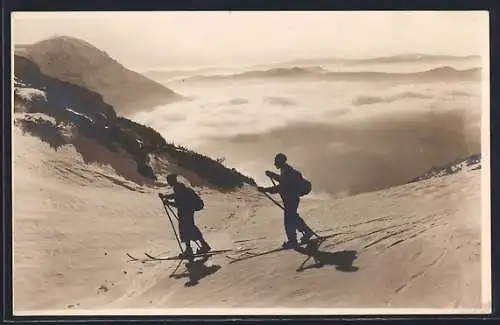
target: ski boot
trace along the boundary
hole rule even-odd
[[[179,258],[188,258],[193,257],[193,252],[191,248],[187,248],[185,251],[179,254]]]
[[[303,245],[307,243],[312,239],[310,238],[314,235],[311,233],[306,233],[301,237],[300,241],[300,245]]]
[[[207,253],[211,251],[211,248],[207,242],[203,242],[200,248],[198,249],[197,254],[202,254]]]
[[[298,243],[295,241],[287,241],[282,244],[282,248],[287,249],[295,249],[299,247]]]

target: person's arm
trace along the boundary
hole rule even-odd
[[[166,200],[170,200],[174,199],[174,193],[170,193],[172,194],[168,194],[164,195],[164,197]]]
[[[276,181],[280,182],[280,175],[277,174],[271,171],[267,171],[265,172],[266,176],[267,176],[272,179]]]
[[[175,202],[166,200],[162,201],[167,205],[172,207],[176,207],[176,206]]]
[[[262,187],[258,187],[258,190],[261,192],[266,193],[275,194],[279,192],[279,185],[274,185],[276,186],[266,187],[268,188]]]
[[[169,201],[174,199],[174,195],[173,193],[169,194],[165,194],[159,193],[158,196],[162,199],[163,203],[171,206],[175,206],[174,202],[170,202],[172,201]]]

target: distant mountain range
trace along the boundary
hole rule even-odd
[[[412,54],[405,54],[390,56],[379,57],[360,59],[334,58],[329,57],[325,58],[305,59],[299,59],[286,62],[289,64],[316,64],[323,63],[351,65],[379,64],[384,63],[404,63],[417,62],[428,63],[442,61],[455,61],[476,60],[480,60],[482,56],[476,55],[463,56],[441,55],[435,55],[414,53]]]
[[[227,75],[197,75],[185,77],[184,81],[218,81],[231,80],[254,79],[269,78],[292,79],[307,78],[316,80],[356,82],[373,81],[420,82],[446,81],[451,80],[480,81],[482,76],[481,73],[481,68],[474,68],[463,70],[458,70],[448,66],[444,66],[420,72],[401,73],[383,72],[368,71],[342,72],[334,72],[318,67],[311,67],[305,68],[296,66],[289,68],[274,68],[266,70],[258,70],[248,71],[241,73]]]

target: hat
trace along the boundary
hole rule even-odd
[[[288,160],[287,159],[286,155],[282,153],[278,153],[275,157],[275,163],[284,163]]]

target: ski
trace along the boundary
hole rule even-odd
[[[194,254],[190,256],[184,256],[156,257],[146,253],[143,254],[148,258],[143,259],[137,258],[128,253],[125,254],[130,258],[131,261],[138,261],[142,262],[153,261],[158,261],[179,260],[187,260],[196,258],[201,257],[205,257],[232,251],[231,249],[226,249],[228,250],[216,250],[205,253],[198,254]]]
[[[317,238],[307,240],[307,241],[299,243],[299,246],[295,248],[292,247],[288,248],[281,247],[260,253],[244,252],[243,256],[238,257],[234,258],[229,256],[225,256],[230,260],[229,264],[230,264],[250,259],[252,258],[266,255],[282,251],[291,250],[300,251],[308,248],[309,245],[319,245],[325,241],[329,237],[315,237]],[[305,245],[307,247],[301,247]]]
[[[190,256],[186,256],[181,259],[186,259],[191,257],[195,258],[196,257],[200,257],[213,255],[228,252],[233,250],[227,249],[229,250],[215,250],[204,253],[197,253]],[[160,257],[156,257],[151,255],[147,253],[144,253],[144,255],[151,259],[157,260],[161,260],[165,258]],[[167,259],[176,258],[181,258],[178,256],[174,256],[170,257],[166,257]]]
[[[147,258],[148,256],[148,258],[153,260],[159,258],[157,257],[152,256],[147,253],[143,253]]]
[[[132,260],[130,261],[138,261],[139,259],[134,257],[128,253],[125,254]]]
[[[225,255],[226,258],[230,260],[234,260],[242,257],[243,256],[248,256],[248,255],[252,256],[256,254],[248,251],[251,249],[247,249],[249,250],[241,251],[234,251],[238,254],[232,256],[228,255]]]
[[[317,244],[319,245],[324,242],[324,241],[328,239],[328,237],[317,237],[310,239],[306,241],[302,242],[299,243],[299,246],[309,245],[313,244]]]
[[[225,256],[232,261],[229,262],[229,265],[230,264],[238,262],[257,257],[267,255],[273,253],[282,251],[289,250],[289,248],[285,248],[282,247],[278,248],[267,251],[260,253],[254,253],[246,252],[244,257],[232,258],[228,256]]]
[[[215,255],[227,252],[229,252],[232,250],[215,250],[217,251],[212,251],[205,253],[198,254],[194,254],[189,256],[182,256],[162,257],[155,257],[145,253],[146,257],[147,255],[150,260],[156,261],[171,260],[186,260],[193,259],[201,257],[206,257]]]
[[[277,248],[267,251],[259,253],[249,252],[250,248],[247,248],[239,250],[228,249],[224,250],[215,250],[205,253],[198,254],[194,254],[190,256],[182,256],[184,257],[176,256],[164,257],[154,256],[144,252],[143,254],[147,257],[143,259],[135,257],[128,253],[126,253],[132,263],[138,261],[142,262],[157,261],[180,260],[186,260],[215,255],[229,252],[234,251],[242,254],[238,257],[233,257],[226,255],[225,257],[230,260],[230,264],[245,260],[256,257],[266,255],[277,252],[288,250],[300,250],[307,249],[309,245],[321,245],[329,236],[325,236],[323,237],[318,237],[299,243],[299,247],[295,248],[285,248],[281,247]]]

